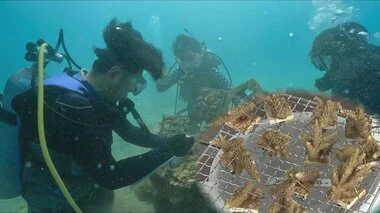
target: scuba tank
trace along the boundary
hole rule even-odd
[[[1,185],[0,195],[0,199],[10,199],[21,195],[21,171],[23,167],[21,164],[21,157],[20,146],[18,141],[19,123],[17,115],[11,106],[11,103],[14,97],[36,86],[38,51],[38,47],[45,43],[44,39],[39,39],[36,43],[28,42],[26,46],[26,50],[25,59],[30,62],[34,62],[32,66],[20,70],[12,74],[7,80],[0,102],[0,133],[1,137],[0,150],[0,181]],[[67,56],[56,52],[63,40],[63,32],[61,29],[57,45],[54,50],[50,45],[44,53],[45,57],[44,64],[45,67],[50,61],[61,63]]]
[[[35,67],[30,67],[18,71],[11,76],[7,81],[4,89],[4,93],[2,99],[2,107],[1,111],[8,114],[7,119],[0,121],[0,128],[2,140],[0,147],[0,180],[1,186],[0,195],[0,199],[7,199],[16,197],[20,195],[21,191],[20,171],[21,171],[19,146],[18,139],[18,124],[17,117],[11,106],[11,102],[13,97],[30,89],[31,81]]]

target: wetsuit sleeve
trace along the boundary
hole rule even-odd
[[[161,79],[157,80],[156,87],[158,92],[163,92],[165,91],[178,82],[183,74],[178,68],[171,73],[169,73],[165,75]]]
[[[71,154],[76,162],[81,165],[86,172],[102,186],[112,190],[127,186],[138,181],[153,171],[163,163],[173,156],[167,149],[156,149],[138,156],[128,158],[118,161],[114,159],[111,152],[112,134],[103,134],[108,131],[112,131],[112,128],[98,119],[99,117],[94,109],[88,100],[76,94],[66,94],[59,97],[55,102],[53,106],[54,110],[56,111],[54,115],[56,124],[62,127],[60,137],[62,137],[64,142],[63,146],[69,146],[71,150]]]
[[[143,131],[141,128],[137,127],[132,124],[126,119],[122,117],[118,116],[118,117],[114,118],[113,125],[113,130],[124,140],[135,145],[144,147],[149,148],[164,148],[164,149],[168,147],[167,143],[168,139],[168,137],[158,135],[150,133],[150,132]]]

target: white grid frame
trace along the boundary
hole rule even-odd
[[[329,179],[332,170],[337,165],[319,166],[313,166],[303,165],[304,155],[305,151],[300,136],[302,132],[310,133],[308,130],[300,129],[285,122],[272,125],[268,127],[276,130],[281,131],[287,128],[294,128],[294,130],[299,130],[299,134],[292,136],[289,146],[293,146],[298,151],[303,150],[303,153],[295,153],[289,152],[290,158],[295,158],[300,160],[298,161],[282,160],[275,157],[268,156],[260,149],[249,150],[252,154],[256,164],[256,169],[261,177],[261,181],[255,185],[264,190],[265,198],[260,203],[260,212],[266,211],[262,206],[268,206],[274,201],[275,197],[268,195],[265,191],[272,187],[267,185],[269,179],[273,179],[273,177],[285,177],[287,170],[296,169],[296,170],[321,168],[321,179]],[[226,197],[232,196],[234,189],[241,186],[248,181],[253,181],[247,174],[237,175],[232,174],[221,167],[218,156],[220,149],[209,144],[197,160],[197,179],[205,194],[213,205],[221,212],[226,211],[216,202],[225,201]],[[350,209],[345,209],[334,204],[328,201],[324,196],[329,188],[315,186],[312,191],[315,196],[310,195],[304,200],[293,197],[294,200],[304,206],[308,212],[355,212],[364,213],[371,212],[375,202],[380,194],[379,186],[380,180],[380,168],[375,168],[365,179],[360,186],[366,190],[365,196],[356,202],[354,206]],[[292,107],[292,113],[306,113],[311,112],[317,105],[315,101],[291,95],[283,94]],[[237,136],[239,133],[226,125],[223,125],[214,138],[217,138],[221,134],[228,139]],[[252,138],[262,136],[256,130],[264,123],[259,123],[249,136],[245,138],[245,143],[256,143],[257,141],[252,141]],[[263,106],[259,105],[253,111],[265,120],[265,112]],[[373,118],[373,126],[377,126],[372,130],[376,138],[380,133],[379,122]],[[210,181],[210,176],[215,176],[214,172],[223,177]],[[353,143],[345,141],[341,145],[346,146]],[[338,126],[344,127],[344,123],[339,122]],[[324,211],[327,207],[331,211]],[[335,145],[333,151],[337,150]],[[278,167],[272,166],[282,164]],[[304,122],[304,126],[309,125]],[[332,158],[336,158],[333,153]]]

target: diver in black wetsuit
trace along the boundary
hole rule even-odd
[[[156,85],[158,92],[163,92],[165,91],[175,84],[178,84],[180,88],[179,93],[180,97],[187,102],[187,111],[191,122],[196,124],[201,121],[199,119],[195,108],[196,102],[202,88],[227,89],[231,87],[231,83],[225,78],[219,70],[219,66],[221,65],[221,61],[213,54],[203,49],[201,43],[194,38],[183,34],[178,35],[173,43],[173,50],[178,67],[170,73],[166,73],[163,78],[158,80]]]
[[[184,135],[176,135],[169,138],[152,134],[134,126],[126,120],[123,106],[118,106],[117,102],[126,97],[128,93],[138,94],[145,88],[146,82],[142,74],[143,70],[148,70],[155,80],[161,77],[164,64],[159,50],[144,41],[140,33],[133,28],[130,22],[120,23],[114,18],[104,30],[103,36],[107,46],[105,49],[95,48],[97,58],[94,62],[91,72],[87,73],[82,71],[73,76],[66,75],[51,77],[45,80],[45,123],[46,137],[51,157],[57,169],[73,198],[84,212],[88,211],[89,206],[98,205],[97,211],[109,212],[109,208],[113,202],[113,190],[127,186],[136,182],[149,174],[166,161],[175,156],[185,156],[192,145],[195,139]],[[22,175],[22,195],[28,203],[29,212],[68,212],[72,210],[48,170],[40,150],[37,126],[37,98],[34,88],[15,97],[11,103],[21,121],[19,139],[22,151],[23,170]],[[112,136],[113,130],[125,140],[136,145],[154,149],[147,153],[117,161],[113,157],[111,152]]]
[[[316,80],[315,85],[320,91],[327,91],[331,90],[333,96],[341,98],[348,98],[353,101],[362,104],[371,113],[380,113],[380,98],[378,94],[380,90],[380,47],[374,45],[369,43],[369,33],[365,27],[355,22],[346,22],[335,27],[325,30],[316,37],[309,55],[314,66],[320,70],[326,72],[323,77]]]

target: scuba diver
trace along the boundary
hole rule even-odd
[[[131,22],[120,23],[114,17],[103,31],[103,37],[106,44],[106,48],[93,48],[97,57],[93,64],[90,73],[83,69],[78,72],[68,69],[64,74],[45,78],[44,83],[45,96],[43,104],[45,108],[44,112],[45,116],[44,123],[49,152],[56,167],[73,199],[83,211],[87,211],[90,206],[98,206],[97,211],[110,211],[114,198],[113,190],[133,184],[153,172],[174,156],[185,156],[191,148],[195,138],[180,134],[169,137],[156,135],[149,132],[127,97],[129,92],[136,96],[145,88],[146,82],[143,76],[143,70],[147,70],[155,80],[161,77],[164,64],[160,51],[145,41],[139,32],[133,28]],[[7,195],[5,190],[0,193],[1,198],[11,198],[21,194],[28,204],[28,212],[71,212],[72,208],[66,200],[62,190],[58,187],[48,169],[41,150],[37,122],[37,95],[34,83],[35,76],[34,67],[23,71],[32,83],[29,89],[25,87],[11,95],[4,91],[3,103],[11,103],[11,107],[3,106],[4,114],[17,115],[7,120],[7,126],[12,126],[18,133],[18,141],[5,141],[15,151],[18,147],[20,152],[8,157],[11,162],[0,167],[0,180],[5,181],[9,179],[21,179],[19,184],[17,180],[10,180],[9,185],[14,185]],[[149,152],[117,161],[113,157],[111,151],[113,130],[124,140],[142,147],[153,148]],[[130,111],[141,127],[133,126],[125,117]],[[2,177],[19,171],[21,176]],[[10,79],[23,80],[19,76]],[[5,97],[12,97],[11,100],[4,100]],[[0,154],[2,162],[4,155]],[[3,186],[9,184],[2,182]],[[1,152],[7,153],[8,149]],[[70,57],[66,53],[65,58]]]
[[[173,52],[175,56],[176,63],[162,78],[157,81],[156,87],[159,92],[164,92],[176,83],[179,87],[179,92],[178,96],[187,102],[187,106],[186,110],[191,123],[196,126],[202,122],[201,118],[198,119],[196,107],[195,107],[197,99],[199,96],[202,88],[225,89],[230,89],[232,85],[231,78],[229,82],[219,70],[219,66],[223,63],[218,56],[213,53],[208,51],[203,45],[192,36],[189,36],[184,34],[180,34],[176,38],[172,46]],[[179,114],[185,111],[181,111],[176,114]]]
[[[380,89],[380,47],[374,45],[369,42],[369,33],[365,27],[355,22],[345,22],[322,32],[316,37],[309,55],[312,63],[318,69],[325,72],[324,76],[315,81],[315,87],[319,90],[323,92],[331,90],[332,96],[339,98],[347,98],[354,102],[362,104],[371,113],[380,113],[380,99],[377,94]]]

